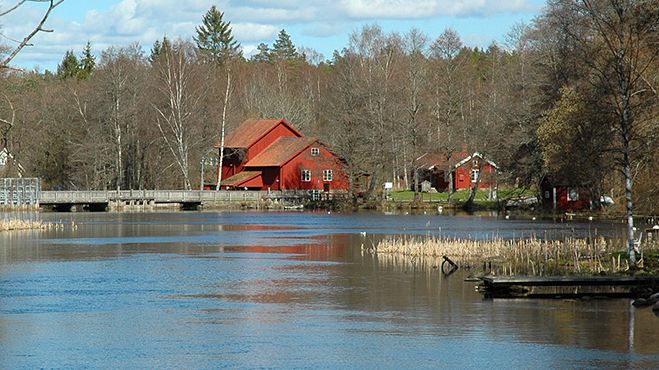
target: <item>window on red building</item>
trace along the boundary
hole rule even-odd
[[[324,181],[328,182],[333,180],[333,173],[331,169],[329,169],[323,171],[323,181]]]
[[[477,181],[479,174],[479,169],[472,169],[471,172],[471,182],[473,183],[477,182]]]
[[[303,169],[301,172],[301,181],[304,182],[310,182],[311,180],[311,171],[309,170]]]

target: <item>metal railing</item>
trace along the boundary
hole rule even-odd
[[[268,198],[273,199],[310,198],[315,194],[305,190],[275,191],[222,191],[176,190],[109,190],[107,191],[40,191],[38,200],[42,204],[69,204],[92,203],[106,203],[120,201],[151,201],[158,203],[215,202],[250,201],[257,201]]]

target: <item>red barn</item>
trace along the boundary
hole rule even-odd
[[[304,189],[329,191],[340,190],[348,190],[349,184],[345,169],[345,163],[316,138],[304,136],[284,119],[251,119],[245,121],[226,135],[222,169],[222,181],[221,185],[223,189],[282,190]],[[219,142],[214,148],[220,148]]]
[[[497,165],[477,152],[470,154],[465,150],[453,153],[449,156],[435,153],[426,153],[415,160],[415,166],[418,172],[419,183],[427,180],[438,191],[448,191],[451,184],[454,191],[471,188],[475,185],[478,178],[478,188],[489,188],[496,187],[496,177]]]

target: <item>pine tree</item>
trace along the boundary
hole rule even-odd
[[[153,45],[150,52],[149,60],[151,63],[155,63],[161,55],[165,54],[171,47],[171,43],[167,37],[163,37],[162,41],[156,40]]]
[[[260,43],[257,47],[258,53],[252,56],[251,60],[254,62],[268,62],[270,59],[270,50],[268,45],[264,43]]]
[[[274,42],[270,56],[271,60],[278,60],[295,61],[301,58],[295,47],[290,37],[284,29],[279,32],[277,40]]]
[[[57,74],[60,79],[64,79],[77,76],[80,69],[80,65],[77,58],[71,49],[65,53],[62,62],[58,66],[57,70]]]
[[[193,38],[197,46],[206,56],[209,62],[213,63],[222,64],[227,60],[241,55],[240,45],[233,37],[231,31],[230,22],[222,20],[224,13],[221,12],[213,5],[208,12],[203,16],[202,25],[196,27],[196,36]]]
[[[95,57],[92,53],[91,48],[91,43],[88,41],[82,53],[80,61],[80,67],[77,77],[79,80],[83,80],[89,77],[93,71],[96,65]]]

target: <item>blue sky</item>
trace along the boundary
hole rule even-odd
[[[539,14],[546,0],[281,0],[275,1],[263,0],[66,0],[54,12],[46,26],[55,32],[40,34],[32,40],[34,45],[25,49],[14,61],[14,66],[26,69],[55,69],[67,49],[73,49],[78,55],[87,40],[91,41],[95,54],[111,46],[124,46],[137,41],[147,51],[154,41],[163,37],[190,39],[205,12],[214,4],[225,13],[225,19],[231,22],[234,34],[243,47],[245,54],[249,56],[261,41],[271,45],[280,29],[286,29],[296,45],[311,48],[329,58],[334,50],[347,46],[350,33],[367,24],[379,24],[385,31],[404,33],[414,27],[426,33],[432,41],[448,27],[456,29],[466,46],[486,47],[494,41],[501,42],[514,23],[529,22]],[[28,3],[17,11],[0,19],[1,30],[5,44],[12,44],[11,39],[20,39],[31,30],[45,8],[43,4]],[[6,0],[0,0],[0,10],[13,2]]]

